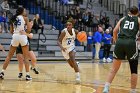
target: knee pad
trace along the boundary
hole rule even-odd
[[[130,70],[131,70],[131,74],[137,74],[138,72],[138,60],[129,60]]]

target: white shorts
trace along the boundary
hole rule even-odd
[[[11,44],[12,46],[17,47],[18,47],[20,43],[21,46],[29,45],[29,43],[26,35],[14,34],[13,33]]]
[[[64,51],[60,51],[62,52],[62,54],[67,61],[70,57],[69,56],[69,52],[73,51],[76,52],[75,49],[75,47],[69,47],[71,48],[67,48],[65,52]]]

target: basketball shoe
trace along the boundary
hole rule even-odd
[[[4,79],[4,73],[2,71],[0,74],[0,79]]]
[[[32,80],[32,77],[30,75],[26,75],[26,80],[28,81]]]

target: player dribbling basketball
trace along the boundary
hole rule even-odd
[[[72,20],[68,20],[66,24],[67,26],[67,27],[63,29],[59,37],[58,42],[59,47],[61,48],[62,54],[72,68],[74,68],[76,75],[76,82],[79,83],[80,83],[81,79],[80,81],[80,74],[79,70],[78,65],[75,60],[75,52],[76,54],[75,47],[75,39],[78,33],[78,31],[73,28],[73,21]]]

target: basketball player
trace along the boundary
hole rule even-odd
[[[123,59],[125,59],[125,56],[127,56],[127,59],[129,62],[131,73],[131,88],[130,93],[136,93],[136,88],[138,76],[138,51],[137,47],[136,38],[139,28],[140,24],[140,20],[137,16],[139,11],[137,7],[134,6],[130,8],[128,15],[119,20],[119,21],[114,29],[113,34],[113,39],[116,44],[113,55],[114,55],[113,63],[111,71],[110,71],[108,76],[107,81],[105,84],[104,88],[103,93],[109,93],[109,89],[110,85],[112,82],[116,74],[119,69]]]
[[[36,67],[36,57],[34,53],[31,48],[30,44],[30,40],[33,36],[33,34],[31,33],[29,34],[24,31],[21,31],[22,36],[23,35],[27,35],[29,43],[29,57],[31,60],[32,67],[31,68],[34,72],[35,74],[39,74],[39,72],[36,68],[35,65]],[[20,44],[17,48],[16,52],[18,61],[19,63],[19,74],[18,76],[21,80],[23,76],[22,69],[23,71],[24,58],[22,54],[23,54],[22,49]],[[32,24],[30,25],[33,25],[33,21],[31,20],[28,21]]]
[[[62,51],[62,53],[64,57],[72,68],[74,68],[74,69],[76,73],[76,82],[79,83],[80,83],[80,75],[78,66],[75,60],[75,52],[76,54],[75,47],[75,39],[78,33],[78,31],[73,28],[73,20],[71,19],[69,19],[66,24],[67,26],[67,28],[64,28],[61,33],[58,40],[58,44]]]
[[[3,67],[1,72],[0,73],[0,78],[3,79],[4,79],[4,71],[5,71],[7,67],[10,62],[10,61],[13,56],[16,49],[16,46],[17,48],[20,44],[22,47],[23,54],[25,61],[25,66],[27,66],[26,69],[26,80],[32,80],[31,76],[29,74],[29,62],[28,55],[29,51],[28,44],[28,40],[26,35],[22,35],[21,36],[20,31],[25,31],[25,24],[27,27],[27,32],[29,33],[31,31],[30,24],[27,17],[25,17],[26,15],[26,11],[23,7],[19,7],[16,11],[16,15],[11,19],[10,28],[10,32],[13,34],[11,43],[8,55],[7,56],[4,63],[3,62]]]

